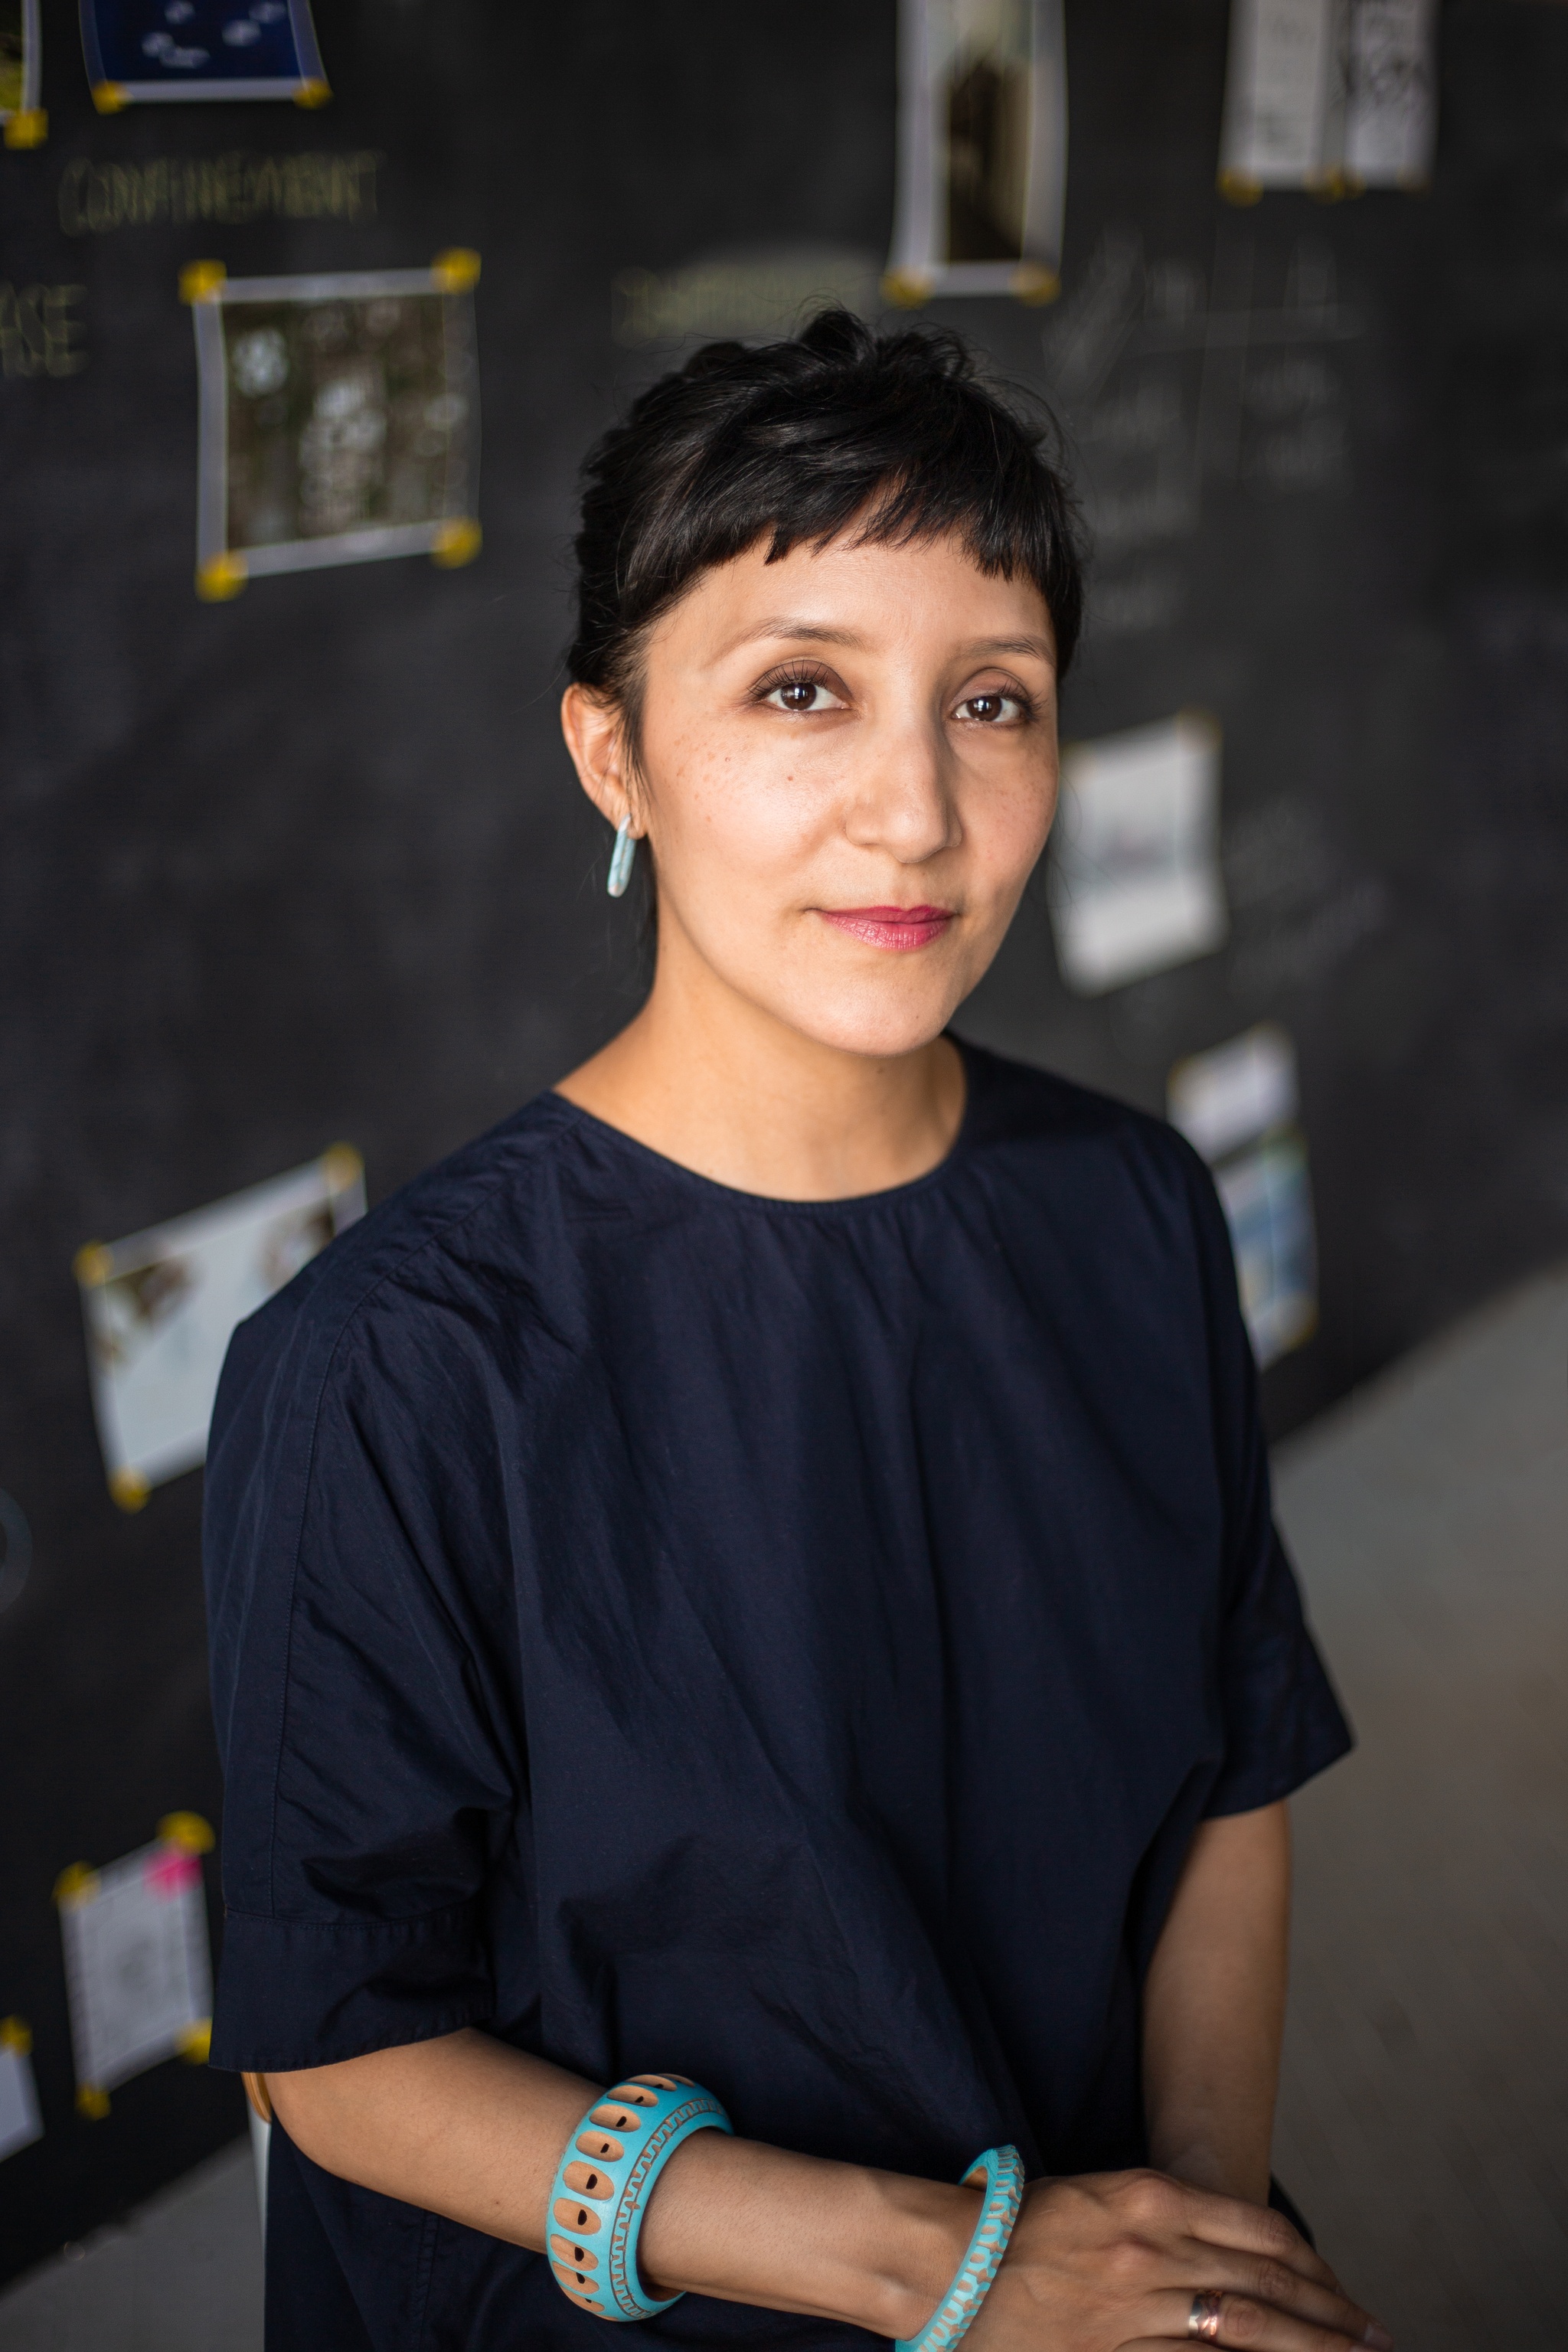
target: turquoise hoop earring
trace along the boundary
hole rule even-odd
[[[606,883],[607,894],[616,898],[624,895],[628,885],[637,849],[637,842],[630,831],[631,819],[628,813],[617,828]]]

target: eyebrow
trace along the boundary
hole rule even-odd
[[[868,640],[852,629],[832,626],[793,616],[771,616],[731,640],[727,652],[750,644],[776,638],[838,646],[864,651]],[[1045,637],[1026,636],[974,639],[959,650],[973,659],[988,655],[1025,655],[1053,663],[1055,657],[1053,646]]]

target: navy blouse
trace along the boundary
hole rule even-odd
[[[743,2136],[945,2179],[990,2143],[1016,2141],[1033,2174],[1141,2162],[1139,1986],[1195,1823],[1282,1798],[1350,1744],[1270,1520],[1266,1457],[1225,1225],[1202,1163],[1161,1123],[1054,1078],[966,1048],[969,1107],[951,1157],[914,1183],[850,1201],[780,1203],[705,1181],[548,1093],[365,1218],[235,1335],[219,1395],[207,1475],[207,1555],[216,1717],[226,1777],[224,1942],[212,2060],[224,2068],[298,2069],[474,2025],[605,2084],[634,2069],[675,2068],[715,2090]],[[274,2132],[267,2290],[269,2352],[603,2352],[602,2325],[566,2303],[542,2257],[335,2179]],[[851,2347],[863,2333],[689,2296],[639,2333],[665,2346]]]

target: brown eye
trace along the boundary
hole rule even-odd
[[[819,690],[815,681],[795,681],[785,685],[778,690],[782,707],[793,710],[809,710],[816,702]]]
[[[816,715],[825,711],[843,709],[847,707],[840,696],[820,678],[795,677],[775,682],[762,697],[766,705],[794,715]]]
[[[960,707],[960,715],[980,724],[993,725],[1023,717],[1023,706],[1018,697],[994,690],[968,698]]]

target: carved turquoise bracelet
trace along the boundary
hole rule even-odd
[[[1023,2160],[1016,2147],[1010,2145],[984,2151],[963,2176],[963,2185],[979,2187],[984,2190],[980,2216],[966,2253],[945,2297],[917,2338],[898,2340],[894,2352],[948,2352],[969,2329],[1002,2263],[1020,2205],[1025,2181]]]
[[[637,2321],[668,2310],[679,2295],[657,2300],[645,2293],[637,2271],[637,2245],[648,2193],[674,2148],[705,2127],[733,2132],[725,2110],[710,2094],[680,2075],[650,2074],[628,2077],[613,2087],[582,2119],[567,2146],[552,2185],[549,2249],[552,2271],[564,2294],[579,2307],[610,2321]]]

